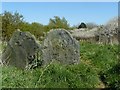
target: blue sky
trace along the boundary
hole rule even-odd
[[[71,2],[2,2],[2,12],[7,11],[9,11],[13,13],[16,11],[23,15],[24,16],[24,20],[31,23],[32,22],[38,22],[45,25],[48,24],[50,18],[53,18],[54,16],[65,17],[71,26],[79,24],[81,22],[85,22],[85,23],[89,22],[93,22],[99,24],[104,24],[110,19],[118,15],[118,3],[116,2],[73,2],[75,3]]]

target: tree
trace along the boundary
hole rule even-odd
[[[33,22],[30,27],[32,28],[29,30],[29,31],[37,37],[35,38],[39,38],[38,39],[42,36],[43,36],[44,26],[42,24],[35,22]]]
[[[69,28],[69,25],[67,21],[63,16],[62,20],[60,17],[56,16],[54,16],[54,19],[50,19],[49,22],[49,24],[48,25],[50,29],[62,28],[67,29]]]
[[[19,25],[21,26],[20,29],[22,31],[28,31],[34,35],[36,35],[34,36],[38,39],[40,39],[41,36],[43,36],[44,28],[45,27],[41,24],[36,22],[34,22],[30,24],[28,22],[24,22]]]
[[[2,15],[2,34],[3,40],[4,40],[8,41],[10,38],[12,34],[16,29],[20,28],[20,25],[23,21],[23,16],[16,12],[13,14],[9,12],[5,11]]]
[[[20,23],[20,25],[19,29],[22,31],[29,31],[30,29],[31,24],[30,24],[27,22],[24,22]]]

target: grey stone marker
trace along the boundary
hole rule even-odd
[[[36,42],[35,38],[31,33],[27,32],[23,32],[19,30],[18,30],[14,32],[13,35],[7,45],[7,46],[2,55],[2,63],[5,65],[10,65],[15,66],[21,68],[26,68],[26,66],[27,66],[32,63],[32,62],[35,58],[35,54],[36,52],[40,47],[40,45]]]
[[[61,63],[68,65],[69,64],[75,64],[79,63],[80,53],[79,51],[80,49],[79,43],[71,36],[69,32],[63,29],[56,29],[58,30],[54,29],[56,30],[51,30],[47,35],[45,38],[45,39],[42,44],[42,53],[41,58],[43,61],[43,65],[45,65],[49,64],[52,60],[56,60],[60,62]]]

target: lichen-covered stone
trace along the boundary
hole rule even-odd
[[[72,64],[79,63],[79,59],[80,55],[79,48],[80,50],[79,44],[70,34],[69,32],[63,29],[60,30],[60,29],[56,30],[51,30],[47,35],[45,39],[42,44],[42,53],[41,58],[43,61],[43,65],[49,64],[52,60],[56,60],[64,64]]]
[[[2,63],[6,65],[10,65],[22,68],[24,68],[30,64],[31,64],[34,59],[35,59],[35,55],[36,51],[40,48],[40,45],[36,42],[35,38],[31,33],[27,32],[23,32],[19,30],[18,30],[14,32],[13,35],[8,43],[6,48],[2,55]]]

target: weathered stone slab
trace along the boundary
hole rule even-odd
[[[10,65],[22,68],[24,68],[30,64],[31,64],[34,59],[35,59],[35,55],[36,51],[40,48],[40,45],[36,42],[35,38],[31,33],[27,32],[22,32],[18,30],[14,32],[13,35],[8,43],[6,48],[2,55],[2,63],[6,65]]]
[[[43,65],[45,65],[49,63],[53,60],[56,60],[64,64],[72,64],[79,63],[80,53],[79,51],[80,47],[78,42],[72,37],[68,31],[61,29],[62,30],[58,29],[60,30],[51,30],[47,35],[45,39],[42,44],[42,53],[41,58],[43,61]]]

